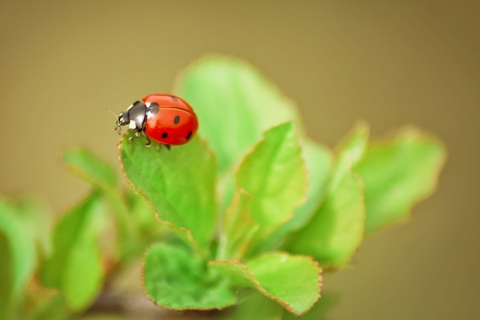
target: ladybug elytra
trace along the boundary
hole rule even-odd
[[[147,141],[146,146],[150,146],[150,138],[164,145],[169,149],[171,145],[181,145],[187,143],[196,133],[198,129],[198,119],[192,107],[184,100],[176,96],[168,94],[151,94],[134,103],[125,111],[119,114],[115,129],[118,129],[120,134],[120,127],[128,125],[128,129],[136,130],[135,135],[128,139],[138,138],[142,133]]]

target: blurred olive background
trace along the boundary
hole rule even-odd
[[[58,214],[86,193],[86,186],[59,166],[56,158],[61,147],[82,145],[114,163],[117,159],[116,144],[119,138],[113,130],[115,120],[108,110],[116,114],[146,94],[170,92],[177,72],[198,57],[211,52],[229,54],[244,58],[258,67],[298,104],[310,136],[333,147],[359,118],[370,123],[373,135],[378,136],[404,124],[416,124],[435,134],[445,142],[449,151],[449,158],[436,195],[417,207],[409,223],[367,239],[355,258],[353,268],[325,277],[324,290],[342,293],[342,301],[331,313],[331,319],[479,319],[480,221],[478,184],[480,180],[478,140],[480,133],[480,7],[477,1],[240,1],[12,1],[0,0],[0,62],[1,132],[0,193],[11,195],[28,190],[46,197]]]

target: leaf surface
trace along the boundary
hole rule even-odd
[[[245,264],[243,264],[236,260],[218,260],[210,262],[210,265],[220,271],[234,278],[237,286],[249,286],[256,289],[266,296],[280,304],[295,315],[300,315],[308,311],[319,298],[320,294],[321,280],[321,270],[318,265],[312,258],[303,256],[294,256],[284,253],[276,252],[263,255],[251,260]]]
[[[408,216],[412,206],[432,194],[437,184],[439,175],[446,158],[446,152],[444,146],[436,139],[414,128],[404,128],[392,139],[372,143],[362,160],[355,166],[354,170],[359,173],[363,180],[365,187],[365,198],[367,210],[366,233],[368,234],[405,220]]]
[[[365,220],[365,212],[363,184],[359,178],[352,171],[352,166],[363,157],[368,141],[368,126],[360,122],[343,140],[336,149],[336,159],[327,191],[328,193],[324,203],[317,209],[312,218],[305,227],[290,237],[286,245],[289,251],[300,254],[312,255],[323,267],[340,268],[348,264],[363,239]]]
[[[237,187],[246,191],[252,196],[250,208],[250,215],[259,226],[258,237],[263,238],[274,232],[281,224],[292,218],[294,212],[305,200],[307,181],[305,163],[301,155],[302,151],[292,123],[285,123],[271,129],[266,132],[263,139],[243,161],[236,175],[236,181]]]
[[[272,127],[284,122],[291,121],[300,123],[295,104],[291,100],[284,97],[278,89],[253,67],[244,61],[234,58],[216,55],[212,55],[201,59],[185,70],[177,80],[176,92],[190,103],[194,108],[199,119],[199,133],[207,139],[218,158],[219,173],[229,169],[235,165],[240,158],[260,140],[263,132]]]
[[[107,223],[106,208],[98,194],[94,192],[83,201],[65,214],[58,223],[54,230],[53,243],[53,254],[44,261],[41,271],[42,283],[47,286],[60,289],[65,296],[67,304],[74,310],[80,310],[86,307],[100,291],[103,281],[105,271],[103,266],[102,251],[100,243],[101,237],[106,229]]]
[[[167,309],[182,310],[194,309],[199,310],[221,309],[236,303],[236,297],[229,289],[227,281],[206,265],[204,258],[188,249],[185,246],[162,243],[153,247],[147,252],[144,262],[143,279],[146,292],[150,299],[156,304]]]
[[[215,221],[218,209],[215,197],[215,162],[212,154],[208,149],[205,143],[197,137],[185,145],[172,147],[171,151],[165,149],[157,150],[158,143],[152,142],[152,147],[146,148],[143,142],[136,140],[129,144],[128,139],[132,133],[128,132],[119,145],[121,161],[127,179],[138,192],[144,195],[151,204],[162,221],[174,225],[177,229],[191,234],[198,245],[203,251],[208,252],[210,243],[215,227]]]

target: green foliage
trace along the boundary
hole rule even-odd
[[[156,211],[161,221],[175,226],[187,234],[203,252],[209,252],[208,246],[213,236],[217,209],[215,198],[215,163],[213,155],[208,149],[206,144],[197,137],[182,148],[175,148],[171,151],[157,149],[158,143],[152,142],[152,148],[147,148],[139,141],[130,144],[126,138],[121,141],[120,150],[123,169],[127,178],[137,191],[142,193]],[[192,161],[184,161],[188,158]]]
[[[0,319],[70,319],[87,310],[120,270],[146,250],[143,266],[143,283],[147,295],[156,305],[175,310],[196,310],[225,309],[217,317],[224,320],[245,319],[290,320],[298,316],[302,319],[325,319],[325,313],[338,299],[334,296],[320,294],[322,269],[331,271],[348,266],[364,236],[406,220],[413,206],[433,192],[446,156],[445,149],[439,141],[417,129],[405,128],[389,139],[370,142],[368,125],[359,122],[333,151],[306,137],[294,103],[285,97],[257,71],[245,62],[220,56],[211,56],[200,60],[184,71],[178,81],[176,91],[195,108],[200,124],[199,135],[187,144],[167,150],[154,143],[147,149],[139,138],[130,143],[131,131],[124,135],[119,145],[121,167],[130,186],[125,190],[118,178],[118,169],[86,150],[77,148],[64,150],[61,159],[66,168],[91,185],[91,193],[80,202],[59,216],[52,228],[47,207],[35,197],[24,197],[13,200],[0,199]]]
[[[284,253],[276,252],[262,255],[243,264],[236,260],[221,260],[213,261],[209,264],[218,270],[231,277],[236,286],[243,286],[255,288],[261,293],[273,300],[277,302],[295,315],[300,315],[308,311],[318,299],[321,285],[321,270],[316,262],[309,257],[299,256],[294,256]]]
[[[264,238],[270,234],[283,223],[291,219],[294,211],[304,200],[306,189],[306,173],[304,161],[301,156],[301,149],[292,124],[286,123],[268,130],[265,134],[264,138],[243,161],[235,176],[237,188],[244,190],[252,196],[249,212],[252,218],[258,226],[257,237]]]
[[[220,56],[209,56],[194,64],[182,73],[177,82],[176,92],[185,99],[193,106],[200,120],[199,133],[208,141],[218,160],[218,167],[219,173],[231,169],[261,138],[264,131],[276,125],[293,120],[298,123],[299,119],[295,104],[289,99],[285,98],[277,88],[263,77],[258,71],[244,61]]]
[[[432,193],[437,184],[440,171],[445,161],[446,155],[445,149],[439,141],[417,129],[411,127],[400,130],[393,138],[378,141],[370,145],[365,155],[355,167],[355,171],[359,173],[365,185],[365,198],[367,209],[366,233],[370,233],[402,221],[407,218],[412,206]]]
[[[181,310],[189,309],[206,310],[223,308],[232,305],[236,302],[236,297],[229,288],[225,280],[220,277],[217,272],[207,266],[202,256],[195,252],[181,245],[174,245],[163,243],[154,246],[147,252],[144,263],[143,278],[146,292],[152,301],[161,306],[168,309]]]
[[[365,124],[359,124],[338,148],[335,166],[334,166],[327,196],[322,206],[320,206],[307,225],[290,237],[287,248],[293,252],[311,255],[325,267],[334,268],[344,267],[348,263],[363,239],[365,220],[364,190],[362,182],[356,174],[352,172],[352,167],[363,156],[368,137],[368,130]]]
[[[95,298],[102,286],[104,274],[100,242],[102,234],[108,226],[106,222],[106,211],[105,206],[97,193],[92,193],[81,203],[70,210],[59,222],[54,231],[53,238],[53,255],[47,258],[42,267],[41,272],[42,282],[48,287],[57,288],[63,291],[69,307],[75,310],[84,308]]]

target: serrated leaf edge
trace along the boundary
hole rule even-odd
[[[291,313],[299,317],[306,313],[317,303],[321,296],[321,291],[323,284],[322,268],[319,264],[313,257],[304,255],[292,255],[288,253],[284,252],[275,252],[273,253],[268,253],[261,255],[257,258],[261,257],[270,256],[275,256],[279,254],[290,257],[296,257],[308,260],[313,263],[318,272],[318,278],[319,288],[317,292],[315,301],[309,308],[304,311],[300,313],[295,312],[289,304],[282,300],[274,296],[265,290],[246,265],[235,259],[223,260],[215,260],[208,262],[209,266],[231,263],[238,265],[250,278],[251,283],[254,285],[257,290],[267,297],[278,303]]]

